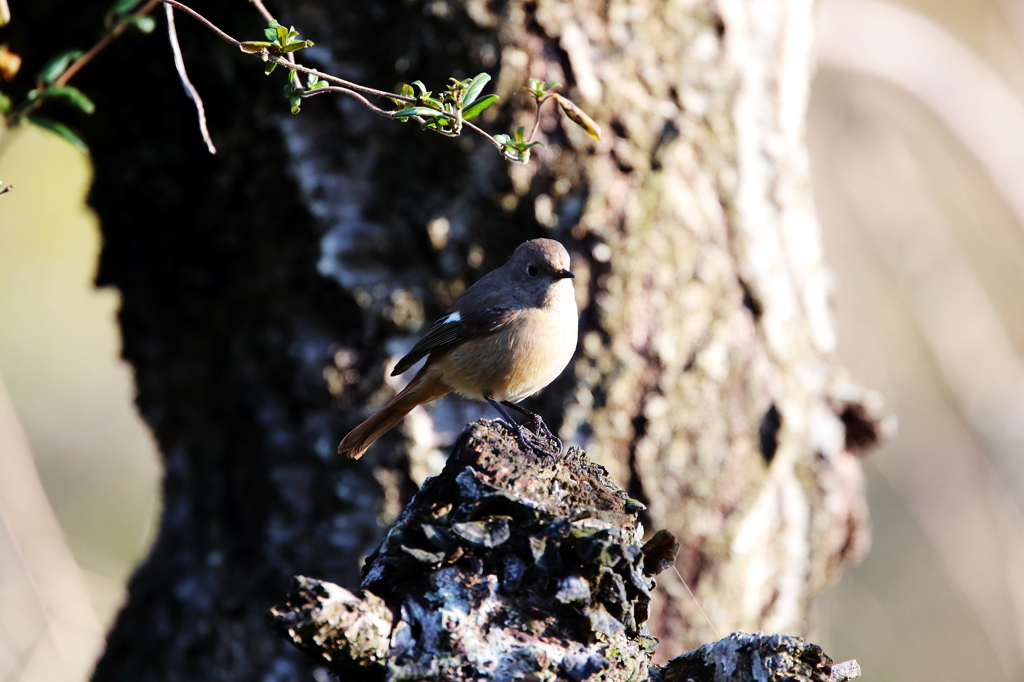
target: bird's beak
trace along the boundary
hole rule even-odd
[[[559,270],[554,273],[556,279],[576,278],[575,276],[571,271],[567,270]]]

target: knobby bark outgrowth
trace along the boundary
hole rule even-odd
[[[183,17],[177,23],[183,58],[204,101],[218,156],[207,155],[163,38],[126,34],[75,79],[97,106],[95,116],[67,114],[89,143],[95,172],[90,198],[104,235],[97,282],[120,289],[123,354],[135,371],[139,410],[157,437],[164,463],[162,517],[150,555],[136,572],[95,674],[95,680],[291,680],[310,674],[304,658],[262,626],[262,615],[296,574],[317,576],[353,591],[360,584],[359,567],[427,475],[435,474],[462,427],[484,413],[454,397],[412,414],[356,463],[333,458],[338,438],[397,390],[388,367],[471,281],[500,264],[520,242],[540,235],[558,239],[570,249],[581,311],[581,344],[568,371],[527,406],[543,414],[567,443],[583,446],[644,509],[644,526],[670,530],[682,543],[677,566],[718,629],[804,633],[812,600],[867,543],[867,519],[857,452],[874,444],[882,430],[882,407],[836,366],[825,271],[811,198],[803,120],[811,72],[812,0],[464,0],[301,1],[268,6],[317,45],[300,53],[303,63],[382,89],[418,79],[436,92],[451,77],[490,72],[501,100],[480,123],[496,133],[532,123],[532,104],[516,91],[530,77],[556,81],[602,125],[606,139],[599,144],[548,108],[541,120],[544,143],[529,166],[509,165],[479,139],[450,140],[377,117],[348,98],[314,97],[293,117],[281,95],[283,68],[265,78],[261,66]],[[70,10],[54,0],[21,5],[10,38],[30,74],[42,66],[51,45],[79,45],[82,22],[107,12],[109,0],[76,3],[82,21],[52,21]],[[649,623],[665,651],[683,651],[715,638],[681,583],[668,579],[653,593]],[[264,25],[248,2],[207,3],[199,9],[235,36],[260,39]]]
[[[342,680],[442,680],[460,682],[495,679],[626,681],[779,680],[838,682],[860,674],[854,660],[837,666],[818,647],[792,636],[736,633],[656,667],[651,656],[658,644],[646,627],[655,576],[673,564],[680,545],[666,530],[654,534],[645,544],[638,514],[645,507],[621,489],[576,446],[556,461],[521,449],[515,436],[502,423],[481,421],[465,430],[440,476],[428,480],[389,531],[382,545],[365,562],[360,594],[311,578],[296,576],[287,605],[273,608],[266,618],[276,631]]]

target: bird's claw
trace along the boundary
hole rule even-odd
[[[536,432],[529,430],[514,421],[510,424],[504,420],[499,420],[504,424],[516,435],[520,445],[523,449],[538,455],[542,455],[556,460],[561,455],[563,443],[550,430],[539,416],[532,422],[537,428]]]

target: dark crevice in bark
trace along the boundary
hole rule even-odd
[[[746,282],[741,278],[739,282],[743,295],[742,302],[745,308],[749,310],[755,322],[759,321],[763,313],[763,308],[761,303],[755,298]]]
[[[652,171],[657,171],[662,169],[662,162],[661,155],[665,148],[679,138],[680,134],[679,128],[674,121],[667,119],[652,150],[650,156],[651,160],[650,163]]]
[[[726,31],[726,27],[725,23],[723,19],[720,15],[716,13],[713,17],[713,26],[717,36],[720,39],[724,38]]]
[[[862,452],[875,446],[882,439],[881,427],[878,419],[870,414],[864,405],[860,403],[848,403],[838,416],[845,427],[845,446],[851,452]]]
[[[627,487],[630,496],[643,504],[645,508],[639,512],[639,518],[646,528],[652,528],[652,520],[647,508],[650,502],[644,490],[643,478],[639,469],[636,457],[636,446],[642,439],[646,430],[647,420],[641,409],[639,414],[635,415],[632,421],[633,431],[633,436],[629,449],[629,479]]]
[[[777,438],[782,422],[782,417],[775,404],[772,404],[766,412],[760,424],[758,432],[759,433],[760,449],[766,463],[771,464],[778,447],[778,442]]]

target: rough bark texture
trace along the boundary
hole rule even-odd
[[[509,165],[479,139],[449,140],[375,117],[350,99],[319,97],[290,117],[274,76],[184,18],[178,22],[186,62],[205,103],[219,156],[207,157],[162,37],[125,36],[75,80],[98,104],[95,117],[72,119],[91,145],[96,174],[89,200],[101,219],[104,243],[97,282],[120,289],[124,356],[136,370],[139,409],[156,434],[166,463],[163,518],[150,558],[136,571],[95,680],[297,679],[306,664],[265,629],[261,615],[297,573],[357,588],[358,567],[426,475],[440,471],[441,452],[480,411],[455,399],[411,416],[356,464],[332,457],[338,438],[396,389],[385,369],[467,284],[498,264],[523,240],[541,235],[560,239],[571,251],[583,315],[577,360],[531,407],[543,413],[568,443],[585,447],[631,495],[645,503],[644,525],[671,530],[683,545],[678,567],[720,630],[804,631],[812,597],[865,547],[867,532],[859,465],[850,453],[878,438],[881,411],[834,366],[827,283],[810,195],[802,122],[810,74],[811,0],[399,1],[297,0],[271,8],[317,43],[302,60],[378,88],[420,78],[436,91],[450,77],[490,71],[504,105],[482,123],[495,132],[530,122],[532,107],[516,90],[529,76],[566,83],[566,93],[602,123],[606,140],[598,145],[550,108],[541,122],[546,146],[529,166]],[[667,579],[652,607],[651,627],[669,651],[682,651],[712,637],[681,583]],[[50,37],[45,46],[81,44],[81,24],[107,10],[105,1],[76,3],[82,22],[52,23],[59,3],[40,0],[18,8],[21,29]],[[247,2],[196,5],[237,38],[260,38],[263,25]],[[32,72],[45,56],[37,43],[11,38]]]
[[[410,503],[366,565],[358,597],[337,585],[297,576],[287,605],[272,609],[267,619],[277,632],[342,679],[438,680],[461,682],[480,680],[589,680],[593,682],[735,680],[829,681],[855,678],[855,661],[835,666],[819,647],[794,637],[735,634],[672,660],[663,670],[651,661],[657,643],[646,627],[655,575],[673,564],[679,545],[669,533],[661,530],[640,548],[643,532],[636,517],[643,508],[574,446],[556,463],[521,450],[515,437],[499,423],[480,421],[465,431],[440,476],[429,480]]]

